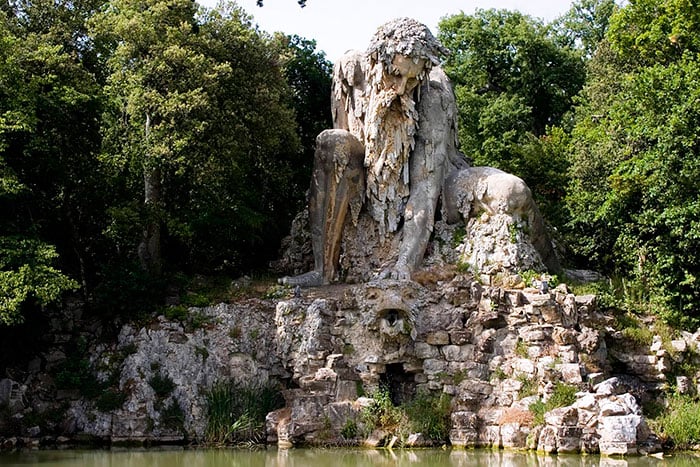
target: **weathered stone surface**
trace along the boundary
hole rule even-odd
[[[637,442],[640,438],[647,439],[643,435],[647,434],[642,418],[638,415],[626,415],[622,416],[617,416],[603,417],[600,422],[598,428],[600,454],[605,455],[626,455],[637,454]]]
[[[438,288],[422,288],[418,284],[387,280],[347,287],[341,293],[323,299],[311,296],[280,301],[253,301],[194,310],[215,324],[192,330],[162,318],[142,330],[125,325],[115,346],[102,345],[92,352],[94,364],[107,365],[110,353],[130,349],[121,368],[120,385],[129,394],[123,406],[108,413],[95,412],[93,404],[81,401],[75,393],[66,419],[72,433],[87,433],[107,440],[136,441],[189,439],[199,439],[206,422],[205,391],[222,378],[243,381],[291,380],[295,389],[285,391],[286,408],[270,414],[267,421],[268,439],[282,446],[350,442],[339,435],[349,420],[362,424],[361,412],[372,403],[372,399],[357,397],[390,386],[393,397],[408,399],[419,390],[448,395],[452,400],[450,439],[453,445],[540,449],[546,452],[633,452],[638,445],[651,452],[657,446],[641,421],[639,403],[635,397],[650,387],[631,377],[608,378],[604,361],[599,362],[601,371],[586,373],[586,381],[595,382],[594,392],[584,392],[583,375],[592,362],[584,350],[597,352],[605,345],[599,331],[584,327],[521,322],[500,328],[485,327],[483,321],[474,320],[474,328],[456,328],[482,312],[486,300],[505,317],[524,312],[509,308],[508,293],[483,287],[481,301],[455,307]],[[548,398],[559,381],[580,387],[575,404],[545,413],[545,427],[529,430],[527,418],[506,418],[504,413],[530,414],[528,407],[535,402]],[[178,403],[185,415],[184,431],[174,431],[161,422],[162,407]],[[156,374],[173,380],[175,390],[156,404],[157,396],[148,381]],[[381,321],[392,318],[415,324],[417,332],[388,333]],[[610,434],[619,426],[636,428],[638,439]],[[456,289],[471,287],[471,282],[456,277],[445,285]],[[391,442],[390,433],[379,431],[372,442],[382,446]],[[630,354],[629,362],[652,362],[657,352],[650,355]],[[438,316],[437,329],[431,327],[431,316]],[[563,306],[567,299],[563,297],[552,306]],[[531,356],[522,358],[523,345]],[[40,372],[34,380],[43,381]]]
[[[433,346],[448,345],[450,342],[449,333],[446,331],[435,331],[427,334],[426,339],[426,343]]]
[[[523,425],[516,422],[514,423],[506,423],[501,425],[500,429],[501,445],[503,448],[516,449],[522,449],[526,448],[527,438],[530,432],[530,427],[527,425]]]
[[[456,411],[451,414],[451,428],[449,436],[450,442],[453,446],[466,447],[473,447],[477,445],[478,438],[478,434],[477,430],[479,425],[477,416],[475,413],[467,411]]]
[[[540,430],[538,441],[538,445],[537,449],[546,453],[556,453],[558,445],[557,443],[558,439],[557,434],[557,430],[552,426],[547,425]]]
[[[578,423],[578,410],[573,407],[564,407],[560,408],[557,408],[550,411],[545,414],[545,423],[548,425],[557,427],[568,426],[576,426]]]

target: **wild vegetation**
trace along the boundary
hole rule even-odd
[[[265,416],[270,412],[283,406],[284,402],[279,387],[273,381],[265,384],[247,383],[241,383],[233,381],[222,381],[212,387],[207,394],[207,413],[208,421],[204,440],[206,444],[215,445],[246,443],[264,443],[265,425]]]
[[[308,184],[315,134],[330,125],[330,64],[312,40],[264,33],[255,28],[249,16],[233,3],[209,11],[188,0],[83,0],[74,1],[16,0],[0,7],[0,99],[0,325],[15,325],[71,292],[88,301],[91,312],[109,319],[159,307],[169,287],[182,285],[181,276],[234,276],[263,267],[276,256],[281,237],[286,234],[292,217],[301,209]]]
[[[439,394],[420,392],[412,399],[397,406],[392,402],[389,390],[380,387],[372,396],[372,403],[362,411],[360,419],[360,426],[362,430],[357,433],[369,438],[376,429],[397,437],[397,447],[404,445],[410,433],[422,433],[429,442],[444,444],[448,438],[450,426],[451,398],[445,394]]]

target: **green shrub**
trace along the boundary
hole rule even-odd
[[[521,358],[529,358],[528,347],[527,343],[521,339],[518,339],[514,348],[514,351],[515,355]]]
[[[700,402],[692,397],[676,395],[670,398],[667,410],[661,416],[655,420],[655,424],[665,437],[670,438],[678,449],[685,449],[695,444],[700,443]]]
[[[533,426],[545,425],[544,424],[545,421],[544,416],[548,410],[546,404],[542,400],[538,400],[529,405],[529,410],[533,415]]]
[[[160,420],[162,425],[167,428],[184,433],[184,426],[185,416],[179,403],[174,398],[170,404],[165,407],[160,413]]]
[[[157,397],[162,399],[167,397],[175,388],[175,384],[171,378],[167,375],[163,375],[162,373],[158,372],[151,377],[148,382],[151,387],[154,391]]]
[[[346,421],[341,431],[341,435],[344,439],[349,440],[353,439],[357,436],[358,432],[358,428],[357,424],[355,420],[350,418],[346,420]]]
[[[551,410],[561,407],[565,407],[574,404],[576,401],[576,394],[579,389],[575,386],[564,383],[558,382],[555,385],[554,390],[547,402],[539,400],[530,404],[529,409],[534,416],[533,425],[536,426],[544,424],[544,415]]]
[[[211,299],[207,296],[203,294],[191,292],[186,294],[182,298],[182,302],[185,306],[192,307],[208,307],[211,303]]]
[[[523,398],[538,394],[538,381],[534,378],[524,374],[522,374],[517,377],[517,380],[521,383],[521,387],[519,391],[519,398]]]
[[[450,428],[451,398],[446,394],[442,393],[438,394],[434,394],[423,392],[419,392],[414,399],[403,406],[404,410],[410,421],[412,431],[422,433],[426,438],[436,441],[443,441],[448,438]]]
[[[89,352],[87,341],[82,336],[68,346],[67,358],[63,363],[58,366],[55,376],[55,381],[57,389],[78,389],[81,395],[89,399],[95,399],[105,390],[108,385],[100,383],[96,376],[88,358]]]
[[[560,382],[555,383],[554,391],[546,403],[549,411],[555,408],[568,406],[574,404],[576,401],[576,394],[579,389],[575,386]]]
[[[264,442],[264,428],[265,418],[268,413],[284,406],[284,402],[279,386],[272,381],[265,384],[246,384],[229,381],[224,381],[213,386],[206,396],[208,421],[205,436],[205,443],[219,445],[246,442]]]
[[[102,412],[109,412],[118,409],[122,407],[127,398],[127,394],[116,389],[112,388],[107,388],[95,401],[95,407]]]
[[[654,333],[649,327],[641,323],[640,319],[631,312],[620,312],[615,317],[615,327],[621,331],[625,341],[622,345],[631,345],[637,347],[648,347],[653,343]]]
[[[187,307],[183,305],[177,305],[173,306],[169,306],[164,309],[163,314],[169,321],[179,321],[181,322],[186,320],[189,314],[189,311]]]
[[[365,429],[363,434],[368,435],[373,431],[377,429],[382,429],[397,435],[402,439],[409,434],[404,431],[408,426],[408,421],[403,410],[393,405],[388,388],[382,387],[372,394],[372,402],[368,406],[364,408],[361,414],[361,419]]]
[[[412,400],[397,407],[393,405],[388,389],[382,387],[372,395],[373,402],[362,410],[361,419],[364,429],[362,434],[367,436],[377,429],[386,431],[399,438],[399,444],[403,444],[410,432],[421,432],[428,440],[439,441],[444,441],[448,438],[450,426],[451,398],[445,394],[435,394],[427,392],[419,392]]]

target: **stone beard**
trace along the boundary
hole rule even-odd
[[[394,89],[374,86],[369,98],[365,120],[365,157],[364,164],[367,169],[366,180],[366,195],[369,213],[378,222],[380,234],[397,230],[409,194],[409,159],[415,144],[415,136],[418,125],[418,114],[412,92],[399,95]]]

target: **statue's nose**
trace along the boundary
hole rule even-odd
[[[409,78],[405,76],[401,76],[401,77],[397,79],[397,81],[395,89],[398,95],[403,95],[407,90],[407,86],[409,79]]]

